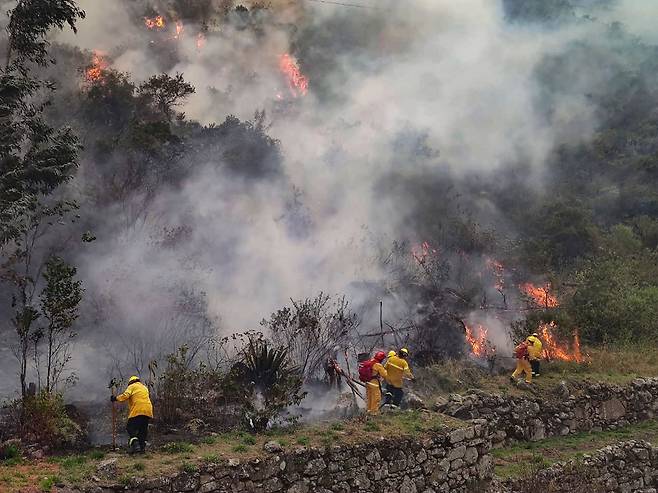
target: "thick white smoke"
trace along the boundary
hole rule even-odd
[[[491,0],[383,0],[367,3],[378,8],[360,9],[324,4],[288,5],[277,21],[295,19],[299,28],[320,33],[351,17],[360,34],[335,54],[318,44],[304,54],[303,67],[324,75],[328,80],[311,80],[307,97],[290,97],[277,62],[281,53],[295,53],[292,30],[279,23],[258,34],[228,26],[211,27],[201,49],[196,45],[199,26],[185,25],[177,50],[178,62],[163,68],[149,54],[150,33],[134,19],[135,11],[119,0],[81,0],[88,17],[80,23],[78,35],[63,33],[57,40],[111,54],[113,66],[140,81],[165,70],[172,74],[180,71],[198,90],[182,109],[188,117],[206,124],[222,122],[230,113],[247,120],[258,110],[267,110],[270,135],[281,141],[284,179],[251,180],[228,175],[219,162],[205,162],[180,189],[161,192],[149,207],[146,219],[123,229],[121,208],[103,211],[97,240],[76,263],[87,290],[85,323],[95,323],[104,338],[82,339],[75,360],[83,389],[100,380],[112,358],[109,353],[148,341],[143,352],[171,351],[179,339],[164,335],[179,323],[175,316],[180,289],[207,294],[209,316],[219,321],[223,334],[258,327],[258,321],[292,298],[302,298],[320,292],[345,293],[354,281],[378,280],[384,276],[373,260],[373,242],[411,236],[408,222],[411,200],[391,200],[379,192],[376,185],[393,171],[412,175],[417,173],[494,171],[509,163],[527,163],[538,176],[548,155],[558,144],[586,138],[596,126],[592,108],[582,92],[560,97],[547,114],[535,76],[538,62],[604,26],[591,23],[572,24],[556,32],[513,26],[506,22],[499,2]],[[426,133],[428,146],[439,151],[438,157],[418,163],[401,161],[394,144],[409,130]],[[159,240],[164,229],[186,228],[186,235],[171,248],[163,248]],[[335,72],[314,65],[313,49],[321,60],[331,59]],[[323,95],[318,88],[328,86],[340,97]],[[91,371],[88,362],[107,348]],[[291,208],[297,190],[300,207]],[[276,100],[281,92],[287,104]]]

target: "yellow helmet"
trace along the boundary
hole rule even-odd
[[[131,384],[140,380],[138,376],[131,376],[128,381],[128,384]]]
[[[401,348],[400,350],[400,354],[407,356],[409,352],[407,348]]]
[[[396,356],[396,352],[394,350],[390,350],[392,351],[389,351],[387,357],[389,357],[389,358],[393,356]]]

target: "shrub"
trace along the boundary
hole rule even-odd
[[[225,388],[227,393],[231,393],[243,408],[247,427],[255,431],[263,431],[274,418],[280,417],[285,409],[294,404],[299,404],[306,394],[301,389],[303,381],[299,368],[293,365],[285,348],[272,347],[269,342],[261,337],[251,336],[246,345],[240,353],[240,360],[234,365],[225,381]]]
[[[26,397],[22,403],[21,435],[40,444],[46,444],[53,448],[61,449],[79,446],[84,442],[84,435],[82,429],[67,414],[61,394],[41,392],[33,397]]]
[[[193,451],[193,447],[191,444],[184,442],[173,442],[167,444],[162,447],[162,450],[167,453],[173,454],[180,453],[188,453]]]

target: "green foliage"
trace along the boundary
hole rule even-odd
[[[90,453],[90,458],[93,460],[101,460],[105,458],[105,452],[104,452],[100,450],[96,450]]]
[[[181,464],[180,469],[182,471],[191,474],[197,472],[198,468],[197,466],[191,463],[185,461]]]
[[[189,96],[195,93],[194,87],[190,84],[185,82],[181,73],[177,73],[174,77],[164,74],[153,76],[139,87],[138,94],[147,101],[147,104],[151,105],[155,111],[159,112],[166,120],[171,121],[173,114],[173,108],[180,105]]]
[[[216,443],[217,443],[217,438],[213,436],[206,436],[201,439],[201,442],[208,445],[212,445]]]
[[[4,124],[0,139],[0,247],[21,234],[22,220],[27,211],[35,209],[39,196],[48,194],[70,178],[77,165],[77,157],[80,145],[70,128],[54,129],[45,122],[42,116],[44,105],[39,104],[38,91],[51,86],[30,76],[29,63],[46,64],[47,33],[54,27],[62,29],[66,23],[74,29],[76,20],[85,16],[72,0],[58,0],[51,2],[43,2],[39,0],[21,0],[9,13],[7,62],[5,69],[0,71],[0,119]]]
[[[239,362],[235,364],[227,378],[226,386],[232,388],[244,409],[248,428],[258,431],[264,431],[271,420],[279,416],[288,407],[294,404],[299,404],[305,395],[301,390],[303,382],[300,371],[290,360],[287,349],[271,347],[269,342],[261,338],[250,337],[246,345],[242,350]]]
[[[67,415],[62,396],[55,393],[40,392],[36,396],[23,398],[22,407],[22,424],[21,435],[27,437],[32,441],[52,447],[61,449],[79,446],[83,441],[82,429]]]
[[[17,62],[21,64],[29,62],[40,64],[47,64],[47,50],[48,42],[46,38],[49,31],[54,28],[63,29],[66,23],[76,33],[76,21],[85,17],[85,12],[78,8],[74,0],[53,0],[46,2],[39,0],[20,0],[14,9],[9,12],[9,23],[7,30],[9,37],[9,53],[8,58],[13,55]]]
[[[7,465],[9,466],[18,464],[22,462],[21,449],[18,443],[9,442],[5,444],[0,444],[0,464]]]
[[[46,263],[44,278],[46,285],[40,295],[41,313],[47,324],[43,331],[47,346],[46,355],[46,381],[45,388],[48,393],[55,390],[61,375],[70,359],[70,343],[77,334],[71,329],[78,316],[83,293],[82,282],[74,279],[77,272],[76,268],[68,265],[60,257],[51,257]]]
[[[212,453],[211,454],[207,454],[202,457],[203,461],[210,464],[217,463],[221,460],[220,459],[219,455]]]
[[[658,259],[655,253],[647,253],[632,257],[612,255],[590,260],[577,275],[578,286],[571,301],[570,308],[577,326],[581,328],[584,336],[593,341],[600,342],[623,341],[639,341],[653,338],[658,330],[658,286],[657,281]]]
[[[39,483],[39,487],[42,492],[50,492],[55,485],[59,484],[61,480],[60,480],[58,476],[51,476],[47,477],[43,477]]]

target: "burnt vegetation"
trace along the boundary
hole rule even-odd
[[[303,179],[289,176],[281,143],[269,131],[275,117],[294,114],[294,99],[273,106],[275,115],[258,108],[249,120],[230,115],[211,125],[188,118],[183,108],[198,89],[179,72],[171,73],[178,56],[171,37],[175,20],[197,25],[199,45],[214,23],[262,40],[267,27],[281,27],[267,7],[248,7],[228,2],[162,2],[168,27],[146,32],[155,41],[144,48],[162,70],[141,81],[112,67],[112,54],[98,54],[48,42],[47,33],[83,22],[85,15],[71,0],[48,2],[21,0],[11,13],[2,46],[7,57],[0,74],[0,331],[3,349],[15,356],[19,399],[8,407],[5,433],[60,447],[80,444],[84,432],[66,413],[62,393],[78,379],[71,366],[73,344],[79,338],[106,351],[108,373],[123,379],[138,371],[151,387],[161,429],[178,429],[194,420],[205,429],[240,427],[258,431],[294,418],[308,385],[326,379],[327,360],[347,362],[378,347],[409,347],[417,365],[466,356],[470,349],[464,337],[468,324],[496,318],[513,340],[550,322],[557,337],[570,338],[577,327],[584,344],[631,343],[655,339],[658,326],[658,48],[629,34],[621,24],[611,24],[595,39],[571,43],[560,53],[540,60],[533,76],[543,98],[537,105],[548,118],[560,97],[584,93],[596,113],[596,128],[582,140],[552,148],[540,175],[525,162],[509,162],[494,170],[457,173],[431,145],[427,129],[413,125],[390,141],[391,171],[373,183],[383,210],[395,210],[401,225],[397,238],[376,237],[352,248],[370,249],[370,261],[383,275],[378,279],[356,277],[346,291],[358,293],[354,301],[340,293],[308,293],[308,299],[294,299],[262,321],[259,333],[224,326],[200,284],[201,272],[215,271],[232,281],[236,262],[247,262],[240,250],[242,216],[230,217],[238,196],[251,195],[256,202],[269,194],[286,197],[284,210],[271,213],[296,242],[308,238],[316,224],[318,211],[308,206],[314,199],[298,188]],[[343,99],[332,81],[345,79],[339,55],[352,49],[366,54],[375,49],[352,22],[326,21],[335,31],[330,51],[318,26],[285,27],[322,105]],[[596,20],[578,15],[579,2],[504,0],[508,22],[538,24],[544,28]],[[191,181],[219,185],[202,217],[217,215],[230,227],[218,234],[189,212],[196,203],[177,201]],[[119,257],[102,266],[103,282],[81,278],[78,262],[89,270],[91,248],[120,250]],[[587,60],[608,70],[605,84],[587,87],[574,69]],[[560,301],[552,306],[526,294],[519,286],[532,282]],[[144,284],[132,291],[130,271],[141,262],[162,267],[146,270]],[[339,142],[323,162],[299,165],[336,167],[342,152]],[[129,2],[137,23],[151,15],[146,2]],[[232,93],[214,90],[215,101],[232,108]],[[127,297],[139,308],[128,314],[118,308]],[[141,258],[129,246],[141,241],[145,246]],[[164,220],[164,203],[175,203]],[[191,272],[188,280],[171,272]],[[253,73],[242,78],[248,86]]]

